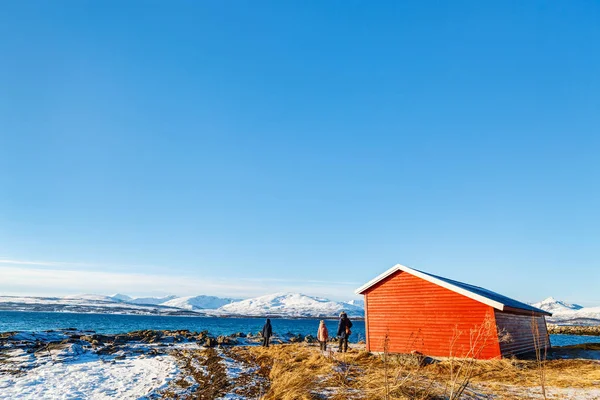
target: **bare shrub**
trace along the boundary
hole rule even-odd
[[[548,339],[547,336],[543,344],[543,351],[542,348],[542,344],[540,338],[539,325],[538,320],[535,315],[532,315],[531,324],[531,329],[533,337],[536,359],[538,376],[541,389],[542,395],[545,400],[547,399],[546,388],[546,367],[547,349],[548,345],[547,341]]]
[[[469,330],[469,346],[466,352],[461,353],[459,358],[455,354],[456,345],[465,333],[456,327],[450,342],[449,373],[449,378],[446,386],[449,399],[452,400],[458,399],[462,396],[469,386],[473,378],[478,375],[478,360],[489,345],[497,340],[502,341],[511,341],[510,333],[502,332],[497,332],[496,324],[494,318],[488,313],[483,322]],[[505,363],[490,364],[492,365],[503,366],[505,367]]]

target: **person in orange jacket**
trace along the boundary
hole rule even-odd
[[[317,336],[317,340],[318,340],[320,344],[320,348],[322,351],[326,351],[327,347],[328,334],[328,330],[325,324],[324,320],[321,320],[319,326]]]

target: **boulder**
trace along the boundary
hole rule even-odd
[[[288,341],[291,343],[297,343],[302,342],[304,338],[303,339],[302,335],[298,334],[298,335],[291,336]]]
[[[237,343],[237,341],[233,338],[226,336],[219,336],[217,339],[217,344],[220,345],[232,345]]]
[[[316,342],[316,338],[311,335],[307,335],[304,339],[304,342],[309,343],[314,343]]]
[[[114,338],[113,343],[118,344],[122,344],[126,343],[132,339],[127,335],[119,334],[121,335],[116,335]]]

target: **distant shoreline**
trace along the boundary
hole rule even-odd
[[[548,324],[548,334],[562,334],[575,335],[596,336],[600,336],[600,325],[592,325],[588,326],[580,325],[560,325]]]
[[[195,316],[193,311],[179,315],[175,314],[145,313],[119,313],[97,312],[91,312],[71,311],[67,310],[63,311],[41,310],[26,310],[0,309],[0,312],[12,312],[35,313],[69,314],[84,315],[110,315],[140,317],[174,317],[197,318],[208,318],[241,319],[262,319],[266,318],[275,319],[308,320],[326,319],[324,320],[337,320],[339,316],[293,316],[277,314],[253,315],[218,315],[202,314],[199,312]],[[350,317],[351,320],[364,321],[365,317]]]

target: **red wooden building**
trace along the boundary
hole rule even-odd
[[[488,359],[525,353],[549,347],[545,316],[550,313],[483,288],[437,276],[398,264],[358,289],[356,293],[365,295],[365,326],[368,351],[381,352],[386,346],[390,353],[408,353],[416,351],[429,356],[452,356]]]

